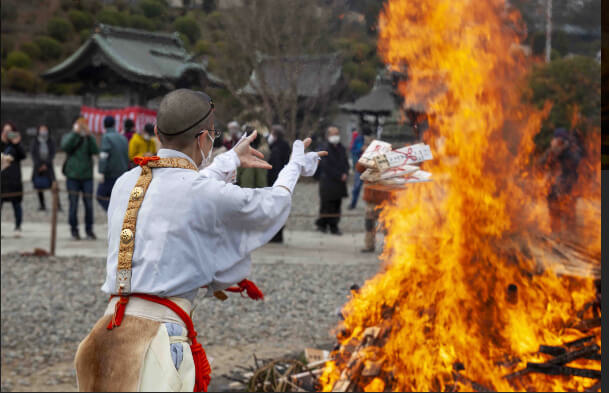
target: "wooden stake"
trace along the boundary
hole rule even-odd
[[[52,204],[53,204],[52,208],[51,231],[50,255],[55,256],[56,242],[57,219],[58,203],[58,189],[56,181],[53,181],[51,190],[52,192]]]

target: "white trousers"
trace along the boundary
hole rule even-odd
[[[161,323],[157,334],[152,340],[145,356],[141,371],[139,391],[144,392],[158,391],[167,392],[192,392],[194,387],[195,379],[195,370],[193,358],[188,339],[185,334],[182,336],[169,336],[165,325]],[[183,359],[177,370],[172,359],[170,351],[170,343],[180,343],[183,348]]]

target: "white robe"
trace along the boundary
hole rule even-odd
[[[194,300],[199,287],[208,285],[208,296],[240,281],[249,275],[251,268],[250,253],[270,240],[285,223],[291,209],[291,194],[301,173],[310,176],[316,170],[318,158],[315,153],[304,154],[301,141],[296,141],[292,160],[284,167],[273,187],[253,189],[242,188],[228,182],[240,161],[233,150],[217,156],[211,165],[199,172],[178,168],[156,168],[152,170],[153,176],[137,218],[134,253],[132,263],[131,292],[152,294],[163,297],[176,296]],[[108,210],[108,248],[106,280],[101,289],[107,294],[116,294],[115,287],[120,235],[130,194],[142,170],[137,167],[120,176],[114,185]],[[160,149],[158,157],[182,157],[192,161],[188,156],[175,150]]]

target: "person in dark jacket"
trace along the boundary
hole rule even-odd
[[[128,118],[124,120],[123,125],[123,135],[127,140],[129,142],[135,133],[135,124],[133,120],[129,118]]]
[[[71,233],[74,240],[80,240],[77,217],[78,203],[78,197],[82,193],[85,210],[85,226],[87,238],[92,240],[96,239],[93,229],[93,205],[92,201],[93,185],[93,155],[99,154],[99,150],[95,139],[91,134],[84,118],[78,118],[73,124],[73,131],[63,136],[61,143],[61,148],[67,155],[64,170],[64,174],[67,179],[67,189],[69,193],[69,223],[71,227]]]
[[[33,163],[32,180],[34,188],[38,190],[39,208],[40,211],[46,211],[45,199],[43,190],[49,189],[56,179],[53,162],[56,152],[55,142],[49,136],[49,131],[47,126],[43,124],[37,128],[37,137],[33,142],[31,146],[31,155]],[[61,209],[60,204],[58,209]]]
[[[272,168],[267,173],[267,184],[272,185],[277,178],[280,171],[288,162],[290,158],[291,150],[289,143],[285,139],[285,135],[283,127],[277,124],[271,127],[271,133],[269,134],[268,141],[270,149],[270,156],[268,161]],[[276,235],[272,238],[270,242],[281,243],[283,242],[283,231],[284,227],[282,227]]]
[[[0,149],[4,158],[11,163],[1,171],[1,175],[0,194],[14,194],[12,195],[4,196],[0,198],[0,212],[4,202],[11,202],[13,207],[15,222],[14,237],[21,237],[21,226],[23,213],[21,204],[23,188],[20,162],[26,157],[24,150],[20,144],[21,136],[13,123],[7,122],[3,127],[0,139]]]
[[[342,198],[347,197],[347,180],[349,169],[349,165],[346,151],[344,147],[340,142],[340,133],[338,128],[332,126],[327,129],[327,144],[321,149],[328,151],[328,156],[319,163],[319,169],[320,216],[315,223],[319,231],[326,233],[329,227],[331,233],[335,235],[343,235],[338,226],[340,218]]]
[[[578,175],[577,169],[582,156],[581,151],[577,145],[572,139],[566,129],[562,128],[557,128],[554,133],[550,148],[544,153],[540,160],[541,165],[545,167],[549,172],[549,179],[551,183],[550,189],[547,198],[550,217],[550,222],[553,233],[565,232],[569,231],[573,233],[576,228],[576,199],[573,194],[573,186],[577,183]]]
[[[104,210],[108,210],[110,195],[115,182],[121,175],[129,169],[128,144],[126,137],[118,133],[115,129],[115,120],[113,116],[106,116],[104,119],[105,132],[101,141],[100,156],[98,170],[104,177],[104,181],[98,185],[97,194],[97,200]]]

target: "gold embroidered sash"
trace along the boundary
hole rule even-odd
[[[189,169],[197,171],[196,165],[184,158],[135,157],[134,162],[140,165],[142,169],[141,173],[134,187],[131,192],[120,236],[116,282],[116,292],[121,295],[128,295],[131,291],[130,285],[131,283],[132,261],[134,250],[134,245],[137,217],[140,208],[149,185],[152,179],[152,172],[151,168],[176,168]]]

